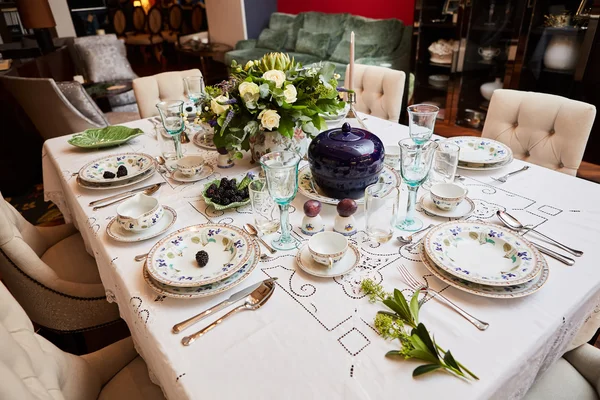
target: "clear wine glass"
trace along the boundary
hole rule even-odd
[[[183,109],[184,101],[164,101],[156,104],[156,106],[160,114],[163,126],[173,141],[177,159],[179,159],[183,157],[180,140],[181,134],[185,128],[185,125],[183,119]]]
[[[459,160],[460,148],[457,144],[449,141],[438,142],[438,148],[435,153],[432,167],[427,180],[423,183],[422,187],[428,190],[435,184],[440,183],[449,183],[454,182],[455,177]]]
[[[434,129],[435,123],[439,109],[437,106],[425,104],[418,104],[407,107],[409,118],[409,128],[410,136],[417,145],[422,145],[431,139]]]
[[[422,221],[415,217],[415,211],[417,192],[419,187],[426,179],[430,170],[435,153],[438,147],[438,143],[431,141],[426,142],[421,145],[417,144],[411,139],[405,139],[398,142],[401,152],[400,169],[403,180],[407,185],[409,192],[406,216],[398,220],[396,227],[405,231],[415,231],[420,229],[423,225]]]
[[[202,76],[189,76],[183,78],[188,98],[196,105],[202,97],[204,93],[204,89],[205,85]]]
[[[281,236],[277,239],[272,240],[273,247],[280,250],[291,250],[297,248],[298,242],[290,235],[289,224],[289,204],[295,198],[298,187],[298,166],[301,159],[297,153],[290,151],[281,151],[266,154],[260,158],[260,163],[265,173],[268,190],[272,198],[280,209],[280,220]]]

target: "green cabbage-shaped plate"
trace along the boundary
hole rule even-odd
[[[220,179],[216,179],[206,184],[202,192],[202,195],[206,204],[211,205],[215,208],[215,210],[219,211],[231,208],[244,206],[250,203],[250,197],[241,202],[235,202],[225,205],[218,204],[212,201],[212,199],[206,196],[206,192],[213,182],[217,187],[220,185]],[[252,179],[252,177],[247,175],[238,185],[238,189],[242,189],[247,186]]]
[[[119,145],[125,143],[131,139],[140,136],[145,132],[138,128],[131,128],[116,125],[118,126],[109,126],[104,128],[94,129],[88,129],[81,133],[75,135],[67,141],[71,145],[82,148],[99,148]]]

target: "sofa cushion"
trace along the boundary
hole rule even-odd
[[[338,33],[342,27],[344,27],[347,20],[350,14],[344,13],[330,14],[319,12],[307,12],[302,14],[304,18],[303,21],[302,28],[308,31],[318,33]]]
[[[97,283],[101,283],[96,261],[87,252],[81,234],[76,233],[60,241],[49,249],[42,255],[41,260],[47,264],[56,274],[60,278],[66,281],[89,284]]]
[[[346,40],[342,40],[336,47],[330,58],[333,61],[343,63],[349,63],[350,59],[350,42]],[[378,49],[378,45],[368,44],[361,44],[355,43],[355,60],[360,58],[373,56]]]
[[[292,52],[288,53],[290,57],[293,57],[296,62],[300,62],[303,66],[307,66],[306,65],[323,61],[323,59],[314,55],[310,54],[295,52]]]
[[[346,19],[344,37],[349,40],[350,32],[354,31],[355,35],[355,43],[363,45],[377,45],[374,56],[387,56],[397,48],[401,41],[404,29],[404,24],[399,19],[373,19],[352,15]]]
[[[138,77],[133,71],[127,59],[125,44],[119,40],[111,42],[101,42],[85,44],[79,43],[75,43],[75,48],[86,66],[90,81],[98,83],[101,82],[119,80],[131,80]]]
[[[256,47],[272,50],[279,51],[284,48],[283,47],[287,38],[287,32],[277,31],[268,28],[263,30],[259,36]]]
[[[68,82],[55,82],[61,92],[74,107],[86,117],[99,126],[106,126],[109,125],[102,112],[88,94],[80,83],[75,81]]]
[[[270,51],[269,49],[261,48],[255,47],[257,48],[230,51],[225,54],[225,65],[231,65],[232,60],[236,60],[238,64],[244,66],[248,61],[260,59],[262,56]]]
[[[330,38],[330,34],[326,33],[316,33],[310,32],[304,29],[300,29],[295,48],[298,53],[312,54],[324,60],[327,56]]]
[[[287,35],[285,44],[283,49],[287,51],[294,51],[297,39],[298,30],[302,27],[303,19],[303,14],[296,15],[276,12],[271,15],[269,23],[269,28],[279,32],[285,32]]]

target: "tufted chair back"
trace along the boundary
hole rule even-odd
[[[159,115],[156,104],[162,101],[175,100],[187,100],[185,93],[183,78],[189,76],[202,76],[202,73],[197,69],[192,69],[183,71],[161,73],[153,76],[144,77],[133,80],[133,87],[141,118],[146,118]]]
[[[593,105],[554,95],[512,90],[499,89],[494,92],[490,104],[482,135],[484,137],[500,141],[511,148],[516,158],[575,176],[580,165],[595,117],[596,110]]]
[[[357,98],[356,110],[364,113],[395,122],[399,122],[406,76],[404,72],[383,67],[376,66],[355,64],[354,71],[353,83]],[[345,82],[348,83],[349,65],[346,70]]]

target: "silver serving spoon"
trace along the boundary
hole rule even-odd
[[[498,218],[508,227],[515,230],[519,231],[523,229],[534,232],[549,241],[553,243],[558,247],[578,257],[583,256],[583,251],[577,250],[563,244],[559,242],[532,228],[527,228],[518,221],[515,217],[504,211],[497,210],[497,214]]]
[[[278,252],[269,245],[258,235],[258,231],[257,230],[252,224],[248,223],[247,223],[245,224],[244,225],[244,230],[249,234],[257,239],[261,244],[267,248],[271,254],[276,254],[274,253]]]
[[[211,324],[199,331],[191,335],[183,337],[181,341],[184,346],[188,346],[196,340],[221,323],[228,317],[244,309],[253,311],[258,309],[267,302],[274,292],[276,286],[273,281],[266,281],[248,296],[243,304],[235,308]]]
[[[426,227],[414,232],[410,235],[406,236],[402,235],[403,236],[398,236],[397,239],[398,241],[404,244],[411,244],[414,239],[414,235],[418,233],[420,233],[433,227],[434,225],[435,224],[430,224],[430,225]]]

